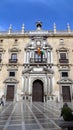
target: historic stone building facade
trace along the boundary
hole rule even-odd
[[[4,94],[7,101],[14,100],[12,101],[20,100],[24,97],[24,100],[36,101],[40,101],[45,102],[49,100],[54,100],[64,102],[71,102],[72,104],[73,96],[73,33],[70,29],[70,28],[69,24],[66,31],[58,31],[56,30],[56,26],[54,23],[54,30],[52,31],[46,31],[42,29],[42,23],[37,21],[36,26],[36,30],[32,31],[25,31],[24,25],[22,25],[22,29],[21,32],[14,32],[13,33],[12,28],[10,25],[8,32],[0,32],[0,97]]]

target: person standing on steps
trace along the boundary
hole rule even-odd
[[[1,105],[4,106],[5,104],[5,97],[6,96],[2,95],[1,100]]]

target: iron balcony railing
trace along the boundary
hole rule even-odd
[[[30,58],[30,63],[47,63],[47,58]]]
[[[9,63],[17,63],[18,59],[9,59]]]
[[[62,63],[69,63],[69,60],[67,59],[59,59],[59,62]]]

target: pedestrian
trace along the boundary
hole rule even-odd
[[[4,106],[4,103],[2,97],[1,98],[1,105]]]
[[[1,98],[1,105],[4,106],[5,104],[5,98],[4,94]]]
[[[62,110],[61,111],[61,116],[63,116],[63,119],[66,121],[73,121],[73,116],[72,112],[73,112],[70,107],[69,107],[67,103],[66,102],[63,106]]]

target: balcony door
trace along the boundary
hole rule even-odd
[[[35,62],[42,62],[43,60],[43,53],[39,52],[41,53],[39,55],[37,51],[35,53],[35,57],[34,55],[35,59],[34,57]]]
[[[33,82],[32,91],[32,101],[39,102],[43,102],[44,96],[43,83],[41,80],[36,80]]]

